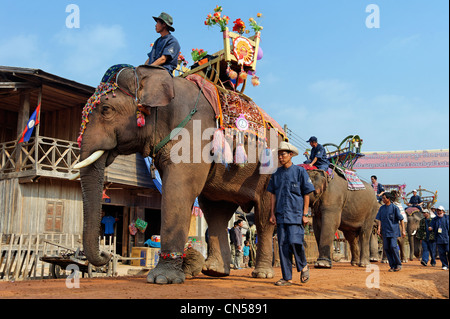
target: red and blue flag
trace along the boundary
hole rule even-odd
[[[19,142],[20,143],[29,141],[33,132],[34,128],[38,123],[39,125],[39,115],[41,104],[39,104],[36,109],[31,116],[22,134],[22,136]]]

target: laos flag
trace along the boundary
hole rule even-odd
[[[30,118],[25,129],[24,130],[22,134],[22,136],[19,142],[20,143],[24,142],[28,142],[31,137],[32,131],[33,133],[34,128],[38,123],[39,125],[39,114],[41,105],[39,104],[38,106]]]

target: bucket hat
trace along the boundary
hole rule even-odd
[[[156,21],[160,20],[164,22],[168,27],[169,31],[173,32],[176,30],[172,27],[173,23],[173,18],[168,14],[164,12],[162,12],[159,17],[154,17],[153,15],[154,20]]]

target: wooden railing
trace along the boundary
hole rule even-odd
[[[0,179],[40,176],[63,178],[67,178],[78,171],[72,168],[78,163],[80,150],[76,142],[44,137],[31,138],[30,141],[20,144],[16,141],[0,143]]]

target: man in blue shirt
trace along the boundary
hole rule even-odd
[[[435,235],[437,248],[438,248],[439,257],[442,263],[442,270],[448,270],[449,262],[449,256],[448,258],[449,250],[449,216],[445,214],[445,210],[443,206],[439,206],[436,211],[437,215],[432,221],[429,230],[433,230]]]
[[[308,160],[303,163],[305,164],[309,164],[312,168],[312,166],[316,166],[317,168],[322,170],[327,171],[330,163],[327,157],[326,151],[322,145],[318,143],[317,137],[313,136],[307,141],[311,145],[312,149],[311,148],[311,153]]]
[[[277,232],[280,256],[280,261],[283,278],[278,281],[275,285],[283,286],[292,284],[292,256],[294,256],[297,269],[301,274],[301,282],[306,283],[309,279],[309,270],[307,263],[303,242],[304,238],[304,231],[303,224],[308,223],[307,216],[309,204],[309,194],[315,190],[315,189],[305,169],[292,163],[292,157],[298,155],[298,151],[296,147],[289,143],[285,142],[281,142],[278,151],[278,160],[281,165],[271,177],[267,190],[272,194],[271,199],[271,213],[270,222],[277,225]]]
[[[417,195],[417,190],[414,189],[413,191],[413,195],[410,199],[409,203],[406,205],[413,207],[415,207],[418,208],[422,213],[422,209],[423,201],[420,196]]]
[[[404,223],[400,210],[393,202],[395,198],[390,192],[387,192],[382,195],[382,200],[384,204],[380,207],[375,219],[378,221],[378,235],[381,235],[383,240],[383,247],[386,253],[390,267],[390,271],[400,271],[402,266],[397,243],[397,238],[401,236],[405,237],[406,235]],[[399,222],[401,226],[401,233],[400,231]]]
[[[178,62],[178,58],[180,51],[180,46],[177,40],[170,32],[174,32],[176,30],[172,27],[173,21],[171,16],[164,12],[158,17],[153,17],[156,22],[155,31],[161,35],[155,42],[150,53],[148,53],[149,59],[144,64],[149,65],[161,66],[168,70],[168,72],[172,75],[173,70],[176,69]]]

